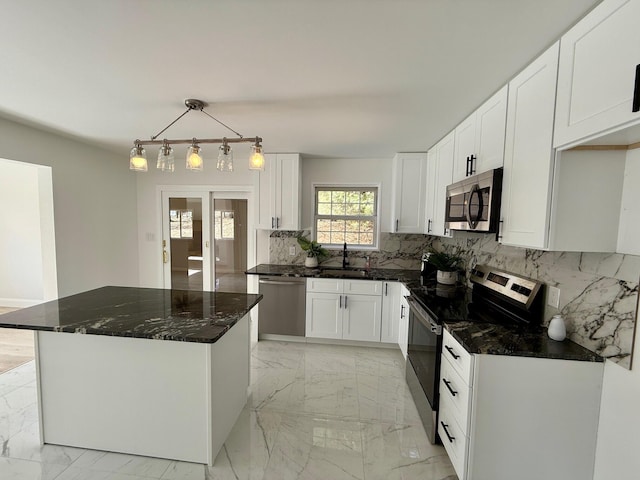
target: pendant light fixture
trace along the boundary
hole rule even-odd
[[[175,163],[174,150],[165,140],[159,151],[158,156],[156,167],[160,170],[163,171],[173,172],[175,168]]]
[[[223,138],[223,142],[219,149],[217,165],[217,170],[222,171],[232,172],[234,167],[233,166],[233,151],[231,147],[230,147],[226,138]]]
[[[173,172],[175,168],[174,150],[171,145],[182,144],[190,145],[187,150],[185,161],[186,169],[194,171],[203,171],[204,162],[201,144],[221,144],[218,150],[217,170],[230,173],[234,170],[233,159],[233,152],[230,143],[252,143],[249,161],[249,169],[264,170],[264,156],[262,152],[261,137],[254,137],[246,138],[205,111],[207,103],[196,99],[187,99],[184,104],[188,109],[148,141],[135,140],[134,145],[130,153],[130,169],[135,171],[146,172],[148,167],[144,145],[161,145],[156,164],[157,169],[162,171]],[[198,110],[217,122],[235,134],[238,138],[202,139],[197,138],[170,140],[171,139],[156,140],[161,134],[192,110]]]
[[[135,171],[148,172],[148,167],[145,149],[141,145],[141,144],[136,142],[135,146],[131,149],[130,154],[130,169]]]

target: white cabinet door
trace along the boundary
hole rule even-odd
[[[468,160],[471,155],[477,156],[476,128],[477,126],[477,114],[475,112],[456,127],[454,136],[455,140],[453,168],[453,174],[452,181],[455,182],[462,180],[471,174],[469,170],[469,164]]]
[[[640,149],[628,150],[626,161],[622,194],[619,230],[618,235],[617,252],[627,254],[636,255],[640,255],[640,243],[637,238],[640,238],[640,222],[637,221],[640,217]]]
[[[426,153],[397,153],[393,161],[393,186],[394,184],[391,231],[395,233],[424,233],[424,217],[426,170]]]
[[[306,337],[329,338],[338,339],[342,338],[343,328],[343,307],[342,309],[343,296],[329,293],[307,293],[306,300]]]
[[[380,342],[398,344],[398,333],[400,317],[400,300],[401,284],[398,282],[383,282],[381,332]]]
[[[455,146],[453,170],[453,183],[462,180],[467,176],[485,172],[491,169],[499,168],[503,166],[508,86],[505,85],[482,105],[471,115],[455,128]]]
[[[275,206],[276,228],[284,230],[298,230],[300,227],[300,190],[301,186],[300,177],[300,154],[277,154],[277,182],[275,193]]]
[[[558,42],[527,67],[510,82],[507,119],[502,200],[502,216],[501,241],[505,244],[542,249],[546,247],[547,241],[553,160],[552,140],[558,52]]]
[[[560,147],[626,126],[640,122],[640,111],[633,112],[634,85],[637,89],[640,74],[637,70],[640,60],[640,29],[637,22],[640,17],[640,2],[636,0],[605,0],[561,38],[554,146]]]
[[[431,226],[431,234],[439,236],[451,236],[451,232],[445,228],[446,187],[452,183],[454,152],[454,132],[452,132],[445,137],[435,146],[437,153],[434,192],[434,204],[433,208],[434,216]]]
[[[472,174],[479,173],[502,167],[504,162],[504,155],[508,90],[508,86],[505,85],[476,111],[476,152],[477,159],[472,163],[471,168]]]
[[[256,188],[257,192],[256,199],[257,199],[256,206],[257,229],[275,229],[275,202],[276,180],[276,168],[277,156],[274,154],[265,154],[265,160],[264,171],[256,171]]]
[[[427,234],[433,234],[433,223],[435,216],[435,191],[437,168],[437,150],[435,146],[428,151],[427,156],[426,183],[426,202],[425,213],[426,217],[425,232]]]
[[[408,333],[409,325],[408,327],[409,305],[406,298],[409,294],[408,289],[402,284],[400,294],[400,315],[398,331],[398,344],[405,360],[407,359],[408,341]]]
[[[344,295],[343,312],[343,325],[342,338],[346,340],[353,340],[379,342],[380,338],[382,299],[380,296],[365,295]]]
[[[256,212],[258,228],[273,230],[277,229],[290,230],[298,230],[300,223],[300,154],[265,154],[265,170],[257,173],[257,199]]]

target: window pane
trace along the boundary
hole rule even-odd
[[[362,204],[360,208],[360,213],[363,215],[370,216],[374,215],[374,205],[372,204]]]
[[[345,215],[345,205],[343,204],[333,204],[332,206],[331,215],[338,215],[342,216]]]
[[[318,191],[318,202],[329,203],[331,202],[331,192],[329,191]]]
[[[345,240],[347,244],[360,244],[360,237],[359,233],[355,232],[347,232],[345,235]]]
[[[326,219],[318,219],[316,227],[318,231],[330,231],[331,227],[331,221]]]
[[[345,201],[345,192],[343,191],[333,191],[332,193],[331,191],[332,201],[334,203],[344,203]]]
[[[345,211],[347,215],[354,216],[361,214],[360,207],[360,205],[356,203],[357,204],[347,204],[345,208]]]
[[[319,203],[318,206],[318,212],[317,210],[318,215],[331,215],[331,204],[329,203]]]
[[[360,231],[364,232],[373,233],[374,229],[374,225],[372,221],[364,221],[360,222]]]
[[[361,234],[360,235],[360,243],[366,245],[373,245],[373,234],[363,233]]]
[[[316,237],[317,235],[317,242],[321,244],[329,244],[331,243],[331,239],[330,232],[326,232],[318,231]]]
[[[331,239],[330,243],[335,244],[341,244],[345,242],[345,235],[343,231],[334,231],[332,232],[331,233]]]
[[[181,229],[180,234],[181,238],[193,238],[193,212],[190,210],[182,210],[180,216],[181,214]]]
[[[346,222],[346,230],[352,232],[358,232],[361,221],[357,220],[350,220]]]
[[[349,203],[356,203],[354,204],[360,203],[360,192],[356,191],[348,191],[350,192],[346,192],[346,202]]]
[[[331,223],[331,230],[334,231],[344,231],[345,227],[345,221],[343,220],[332,220]]]

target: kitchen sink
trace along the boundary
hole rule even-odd
[[[366,278],[368,273],[365,269],[334,268],[320,268],[320,274],[324,276],[336,277],[341,278]]]

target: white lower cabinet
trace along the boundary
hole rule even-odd
[[[400,303],[402,283],[394,282],[383,282],[382,310],[381,333],[380,342],[398,344],[398,335],[400,320],[400,312],[401,308]]]
[[[405,361],[407,358],[408,345],[409,315],[409,305],[406,299],[410,294],[409,290],[403,285],[401,285],[400,292],[400,315],[398,329],[398,344]]]
[[[593,471],[604,363],[526,357],[470,354],[445,329],[442,346],[450,346],[454,355],[443,348],[442,352],[438,432],[460,480],[581,480],[593,478]]]
[[[308,337],[365,341],[379,342],[382,313],[382,281],[357,280],[349,280],[318,278],[309,278],[307,282],[306,325],[306,336]]]

